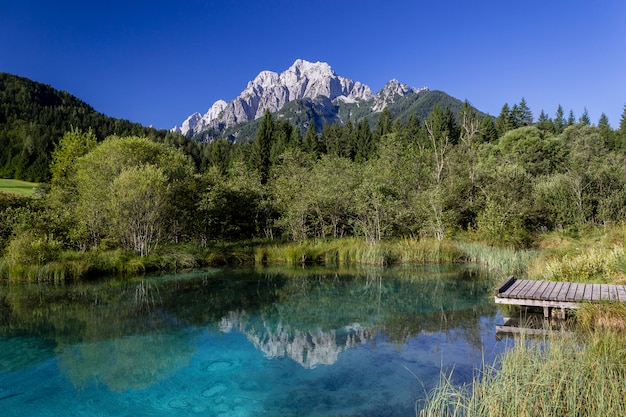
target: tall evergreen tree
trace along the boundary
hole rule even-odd
[[[503,135],[507,132],[515,128],[514,121],[508,103],[505,103],[503,106],[499,115],[496,119],[495,125],[499,137]]]
[[[408,138],[410,142],[416,142],[419,135],[420,129],[420,121],[417,115],[411,114],[407,120],[404,132]]]
[[[616,144],[618,147],[623,149],[626,145],[626,105],[624,105],[624,109],[620,119],[620,124],[618,129],[616,132],[616,140],[617,144]]]
[[[381,137],[392,132],[393,118],[386,106],[382,111],[379,118],[376,126],[373,133],[377,140],[380,140]]]
[[[623,133],[626,134],[626,105],[624,105],[623,113],[622,113],[620,121],[620,125],[618,130]]]
[[[565,121],[564,113],[563,109],[561,105],[558,105],[558,106],[553,123],[554,125],[554,131],[555,135],[557,135],[561,134],[564,128],[566,122]]]
[[[342,156],[354,160],[356,153],[356,142],[354,128],[352,123],[349,119],[343,128],[341,135],[340,144],[338,148],[340,152],[339,156]]]
[[[356,150],[354,158],[356,162],[365,162],[375,153],[375,146],[374,139],[367,120],[364,118],[358,122],[354,133],[355,149]]]
[[[480,134],[482,142],[494,142],[498,137],[498,133],[492,116],[485,115],[482,120],[480,130]]]
[[[317,155],[319,152],[319,144],[316,126],[314,120],[311,120],[307,129],[304,139],[303,144],[303,148],[305,151],[313,153]]]
[[[282,120],[278,120],[275,124],[274,128],[272,132],[271,157],[271,164],[275,164],[280,156],[290,145],[292,133],[293,128],[289,122]]]
[[[533,117],[532,113],[525,100],[526,99],[522,97],[521,101],[519,105],[519,118],[520,124],[517,126],[529,126],[533,124]]]
[[[585,108],[583,113],[579,120],[579,123],[586,126],[590,125],[591,123],[588,113],[587,109]]]
[[[290,145],[294,147],[301,147],[302,145],[302,141],[301,130],[299,126],[294,126],[292,130],[290,142]]]
[[[598,129],[602,138],[606,144],[608,144],[611,149],[615,149],[615,135],[609,123],[608,118],[605,113],[602,113],[600,118],[598,122]]]
[[[511,116],[513,124],[513,128],[516,128],[522,126],[521,116],[521,112],[520,107],[516,104],[514,104],[511,110]]]
[[[567,121],[567,126],[571,126],[575,124],[576,123],[576,119],[573,110],[570,109],[569,115]]]
[[[266,184],[269,178],[271,163],[271,155],[272,139],[274,127],[274,123],[273,118],[269,110],[266,110],[262,119],[261,124],[257,132],[255,140],[252,145],[252,148],[250,160],[252,168],[257,170],[262,185]]]
[[[541,131],[547,132],[554,133],[555,128],[553,123],[549,118],[547,114],[545,113],[543,109],[542,110],[539,116],[537,124],[538,129],[543,130]]]

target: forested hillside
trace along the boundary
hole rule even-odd
[[[96,111],[87,104],[66,92],[57,90],[49,86],[7,73],[0,73],[0,177],[20,179],[37,182],[48,181],[50,177],[49,171],[50,155],[60,138],[73,127],[86,131],[92,129],[97,139],[101,140],[110,135],[139,135],[183,146],[184,140],[166,131],[159,131],[125,120],[108,117]]]
[[[94,133],[74,129],[66,133],[52,155],[50,191],[24,209],[7,208],[3,214],[3,242],[7,262],[36,264],[55,259],[63,250],[124,249],[145,256],[163,244],[189,243],[202,248],[210,242],[260,238],[300,240],[352,237],[374,244],[383,240],[407,237],[441,239],[460,235],[492,245],[529,248],[540,233],[553,230],[574,230],[626,221],[626,115],[616,131],[602,118],[596,127],[585,118],[571,119],[542,117],[536,124],[524,100],[510,108],[506,104],[498,117],[480,116],[466,101],[456,117],[451,110],[436,106],[424,121],[413,115],[405,122],[384,110],[372,130],[365,118],[354,125],[325,125],[319,135],[312,122],[303,136],[299,129],[265,112],[253,142],[239,145],[222,139],[203,146],[201,167],[182,151],[146,138],[113,136],[99,143]]]

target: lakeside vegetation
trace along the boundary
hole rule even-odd
[[[417,405],[416,414],[421,417],[465,417],[471,416],[494,417],[510,417],[623,416],[626,412],[626,386],[623,382],[626,378],[625,332],[603,331],[579,335],[560,334],[530,343],[523,337],[515,342],[515,346],[502,355],[498,364],[484,366],[471,385],[456,386],[443,376],[440,385],[428,394],[426,401]],[[623,314],[620,319],[626,320]]]

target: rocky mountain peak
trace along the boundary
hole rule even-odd
[[[374,99],[373,111],[381,111],[388,105],[393,103],[398,96],[403,97],[412,94],[416,94],[422,91],[427,91],[429,87],[423,87],[419,89],[411,87],[409,85],[401,83],[396,79],[392,79],[377,93]]]
[[[272,71],[261,71],[236,98],[227,103],[221,100],[216,101],[206,114],[194,113],[185,120],[180,127],[175,127],[174,130],[188,136],[197,134],[211,127],[225,128],[262,117],[265,111],[276,112],[290,101],[307,98],[314,99],[320,96],[349,103],[375,99],[375,105],[382,109],[398,95],[402,96],[419,91],[395,80],[390,81],[375,97],[367,85],[337,75],[326,62],[311,62],[298,58],[288,69],[279,74]]]

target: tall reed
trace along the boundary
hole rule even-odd
[[[531,262],[539,256],[539,252],[535,250],[526,250],[488,246],[480,243],[472,242],[457,242],[456,245],[463,255],[464,260],[482,265],[491,271],[505,275],[517,275],[526,273]]]
[[[470,386],[455,387],[447,379],[428,395],[424,403],[420,403],[417,414],[424,417],[437,416],[534,417],[583,416],[626,416],[626,352],[625,348],[626,338],[622,332],[599,332],[582,337],[560,334],[540,342],[530,343],[523,338],[519,339],[514,348],[502,355],[499,367],[486,366]]]
[[[255,253],[255,263],[284,263],[292,265],[311,263],[326,265],[358,264],[380,266],[401,263],[423,264],[428,263],[445,263],[460,262],[462,253],[451,243],[446,241],[442,242],[432,239],[421,240],[413,239],[407,239],[379,242],[374,244],[368,243],[361,239],[351,238],[342,238],[344,239],[310,241],[258,247]]]

